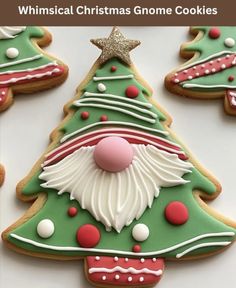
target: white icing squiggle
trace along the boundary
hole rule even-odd
[[[39,69],[43,69],[51,66],[57,66],[59,65],[55,62],[57,61],[52,62],[44,65],[43,65],[33,68],[24,69],[20,70],[11,70],[3,72],[0,72],[0,75],[6,74],[7,75],[15,73],[24,72],[31,72]]]
[[[40,174],[39,178],[45,181],[41,186],[45,188],[52,188],[58,190],[59,195],[65,192],[70,193],[71,199],[76,199],[80,204],[83,209],[87,209],[94,217],[98,221],[102,222],[108,231],[113,227],[119,233],[124,226],[130,225],[134,219],[139,219],[147,207],[151,207],[155,197],[158,197],[160,188],[163,187],[171,187],[187,183],[187,181],[181,177],[186,173],[191,172],[192,164],[188,162],[180,160],[176,154],[171,154],[156,148],[151,145],[143,145],[131,144],[134,151],[134,158],[131,165],[124,170],[118,173],[110,173],[98,168],[93,158],[94,146],[90,147],[82,147],[56,164],[42,168],[44,171]],[[104,199],[109,199],[109,201],[104,201]]]
[[[119,272],[124,274],[128,274],[128,273],[136,275],[141,273],[155,275],[153,276],[158,276],[162,275],[163,271],[160,269],[155,271],[147,268],[140,269],[136,269],[132,267],[126,268],[124,268],[120,266],[114,266],[116,267],[109,269],[110,268],[96,267],[91,268],[88,270],[89,274],[105,272],[103,273],[112,273]]]
[[[150,103],[146,103],[133,99],[117,95],[112,94],[96,93],[86,92],[82,95],[86,97],[92,96],[96,96],[100,97],[109,98],[117,99],[128,102],[142,106],[149,108],[152,108],[153,105]]]
[[[3,39],[11,39],[16,37],[17,35],[18,34],[22,32],[26,29],[26,26],[0,26],[0,40]]]
[[[111,110],[118,111],[122,113],[127,114],[135,118],[137,118],[144,121],[151,123],[156,123],[156,120],[145,117],[138,114],[122,108],[107,105],[99,104],[88,104],[80,103],[76,105],[79,107],[93,107],[105,109]]]
[[[199,84],[195,84],[185,83],[187,84],[183,84],[181,85],[185,88],[226,88],[235,89],[236,87],[236,85],[226,85],[222,84],[221,86],[221,84],[219,85],[215,84],[217,85],[209,85]]]
[[[92,102],[104,103],[110,105],[114,107],[119,106],[132,109],[140,112],[144,114],[150,115],[153,119],[157,118],[157,114],[148,110],[145,108],[141,108],[131,104],[124,103],[120,101],[115,101],[103,99],[95,98],[84,98],[79,100],[78,100],[73,103],[74,105],[79,107],[81,103],[86,103],[91,101]]]
[[[36,55],[32,57],[22,59],[15,61],[14,61],[7,63],[0,64],[0,68],[3,68],[16,65],[19,64],[29,62],[42,58],[43,55],[41,54],[37,55]]]
[[[48,71],[43,73],[39,73],[34,75],[29,74],[25,76],[16,78],[12,78],[8,80],[4,81],[0,81],[0,85],[8,84],[11,83],[15,83],[19,81],[26,80],[34,79],[34,78],[38,79],[43,77],[45,76],[49,76],[53,74],[53,73],[57,73],[61,71],[59,70],[61,69],[55,68],[51,71]]]
[[[236,53],[235,51],[231,51],[226,50],[213,54],[212,54],[209,56],[205,58],[198,61],[195,61],[188,64],[184,65],[180,67],[182,68],[177,71],[182,71],[184,69],[194,66],[198,64],[200,64],[204,62],[206,62],[211,59],[218,57],[225,54],[234,54]]]
[[[126,79],[130,79],[134,78],[134,75],[130,74],[128,75],[112,76],[97,77],[93,77],[94,82],[95,81],[108,80],[115,80]]]
[[[93,123],[75,131],[71,133],[64,136],[60,141],[62,143],[66,141],[68,139],[78,134],[96,126],[105,125],[114,125],[129,126],[139,128],[143,130],[145,130],[158,133],[166,136],[169,135],[169,132],[160,130],[159,129],[151,128],[134,123],[129,122],[113,121],[108,121],[102,122],[103,121],[99,122]]]
[[[202,248],[206,247],[217,246],[227,246],[232,243],[230,241],[227,241],[223,242],[210,242],[199,244],[189,248],[182,252],[176,255],[176,258],[180,258],[185,255],[192,251]]]
[[[36,247],[43,248],[56,251],[69,251],[73,252],[78,251],[84,252],[107,253],[120,255],[141,256],[155,256],[160,255],[164,253],[170,252],[174,250],[192,243],[205,238],[214,237],[227,237],[227,236],[231,237],[235,236],[235,232],[220,232],[216,233],[212,233],[202,234],[188,240],[179,243],[173,246],[159,250],[156,251],[139,253],[129,251],[125,251],[109,249],[86,248],[85,248],[69,246],[58,246],[50,245],[39,242],[29,239],[26,238],[13,233],[10,234],[11,237],[23,242],[30,244]]]

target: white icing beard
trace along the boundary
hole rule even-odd
[[[26,26],[0,26],[0,39],[11,39],[16,37],[17,35],[18,34],[22,32],[26,29]]]
[[[123,171],[116,173],[107,172],[99,168],[94,161],[93,154],[95,146],[81,148],[54,165],[49,166],[44,168],[39,178],[47,182],[40,185],[45,188],[53,188],[59,191],[59,195],[65,192],[70,193],[70,198],[78,201],[83,209],[87,209],[97,221],[101,221],[109,232],[112,227],[119,233],[124,226],[130,225],[134,219],[139,219],[142,215],[147,207],[151,207],[155,197],[158,197],[160,188],[163,187],[170,187],[184,184],[188,182],[181,177],[186,173],[191,172],[192,165],[188,162],[180,160],[177,155],[163,151],[151,145],[135,144],[131,144],[134,151],[134,157],[131,165]]]

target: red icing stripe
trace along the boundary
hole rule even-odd
[[[146,259],[135,259],[112,257],[108,257],[96,256],[94,257],[90,256],[86,258],[87,266],[87,271],[88,279],[93,282],[106,285],[117,286],[127,285],[132,286],[134,285],[139,286],[150,286],[154,285],[159,281],[164,270],[164,260],[160,258]],[[113,269],[118,270],[113,272],[112,271]],[[161,275],[155,275],[156,273]],[[118,269],[115,267],[119,267]]]
[[[99,141],[107,136],[107,134],[117,134],[118,137],[120,134],[125,135],[121,137],[125,139],[130,143],[135,144],[142,144],[146,145],[150,144],[148,140],[152,141],[156,144],[158,148],[170,153],[176,153],[180,159],[185,160],[188,158],[181,150],[178,146],[169,143],[164,140],[166,139],[158,139],[149,134],[139,132],[134,130],[130,131],[126,131],[117,129],[114,129],[106,131],[106,129],[101,129],[101,130],[90,133],[81,137],[80,136],[69,142],[64,144],[59,148],[58,148],[53,151],[46,157],[46,161],[47,161],[46,165],[53,164],[61,160],[78,149],[83,146],[92,146],[96,145]],[[142,137],[142,140],[133,138],[132,136]],[[90,139],[91,140],[84,144],[79,144]],[[92,138],[97,136],[97,139],[93,139]],[[165,146],[161,148],[159,145]],[[169,149],[175,150],[171,152]]]
[[[53,77],[61,75],[64,71],[64,67],[56,64],[43,68],[39,68],[35,70],[31,71],[27,71],[10,73],[0,74],[0,88],[3,87],[9,87],[16,84],[20,84],[47,79]],[[45,74],[43,73],[48,73],[48,75],[43,75],[45,76],[40,77],[39,78],[40,74]],[[23,77],[27,77],[27,79],[20,79]],[[8,82],[6,83],[1,83],[3,82]]]
[[[194,65],[178,72],[171,79],[173,83],[177,84],[182,82],[209,75],[217,73],[225,69],[230,68],[236,65],[236,54],[229,54],[225,56],[212,59],[209,61],[201,63],[197,65]]]

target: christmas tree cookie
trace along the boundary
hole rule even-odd
[[[202,99],[214,99],[224,97],[224,106],[227,113],[232,115],[236,115],[236,27],[213,27],[201,26],[199,27],[191,27],[190,33],[196,37],[193,41],[183,44],[180,51],[181,56],[190,60],[186,63],[169,74],[167,76],[165,80],[166,88],[170,91],[184,96]]]
[[[21,93],[31,93],[42,90],[47,89],[60,84],[67,78],[68,68],[60,61],[44,52],[40,47],[47,46],[51,41],[51,34],[46,29],[39,27],[11,26],[0,26],[0,111],[7,109],[13,102],[13,95]]]
[[[95,39],[91,41],[103,51],[85,79],[78,87],[76,97],[65,106],[66,115],[64,119],[52,134],[52,140],[46,152],[35,165],[30,173],[17,187],[17,193],[20,199],[27,201],[36,200],[25,215],[3,233],[3,239],[9,247],[19,252],[39,257],[57,259],[83,259],[88,280],[96,286],[109,287],[149,287],[155,285],[163,275],[165,260],[192,259],[207,256],[219,252],[232,244],[235,239],[236,224],[218,215],[205,204],[203,200],[214,199],[220,192],[220,184],[194,161],[189,153],[180,144],[169,128],[172,119],[151,99],[151,89],[139,75],[131,61],[129,52],[141,43],[138,41],[126,39],[115,26],[108,38]]]

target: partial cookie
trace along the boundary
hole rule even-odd
[[[3,239],[10,248],[22,253],[39,257],[55,259],[83,259],[88,280],[96,286],[109,287],[151,287],[159,281],[164,272],[164,263],[168,260],[191,259],[205,257],[219,252],[231,245],[235,239],[236,224],[213,211],[202,201],[217,197],[221,189],[220,184],[193,159],[191,155],[176,138],[169,128],[172,119],[151,99],[151,87],[140,77],[130,59],[129,52],[138,45],[139,41],[126,39],[116,26],[109,37],[92,40],[95,45],[102,49],[102,53],[83,82],[78,87],[76,97],[65,106],[65,118],[51,136],[51,143],[46,152],[35,165],[30,173],[17,187],[17,196],[24,201],[36,200],[25,215],[3,233]]]
[[[0,58],[0,111],[7,109],[13,102],[13,96],[20,93],[30,93],[51,88],[62,83],[66,79],[68,72],[67,66],[57,59],[46,53],[40,48],[48,45],[52,39],[51,35],[45,28],[39,27],[13,26],[0,26],[0,45],[1,49]]]
[[[4,167],[0,164],[0,185],[1,187],[3,183],[5,178],[5,171]]]
[[[173,93],[189,97],[204,99],[214,99],[223,97],[225,110],[229,114],[236,115],[236,27],[213,27],[202,26],[198,27],[191,27],[190,32],[195,38],[193,41],[183,44],[180,51],[181,56],[190,60],[166,76],[165,83],[166,88]]]

